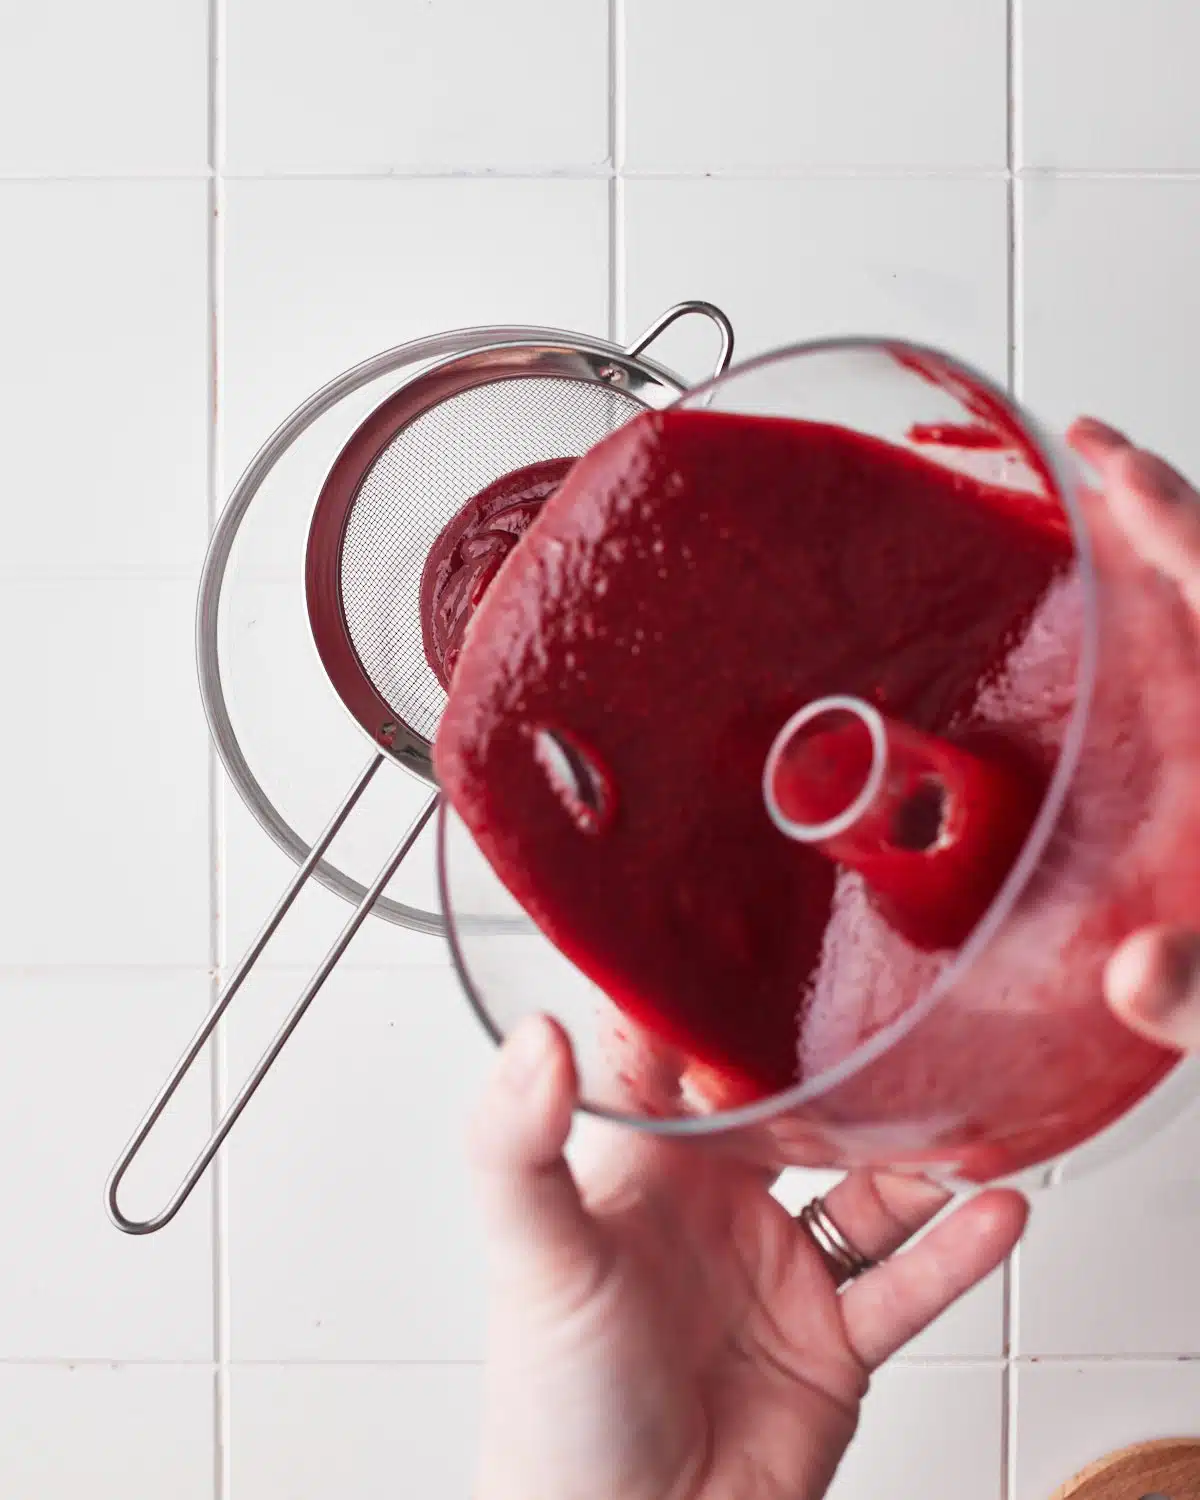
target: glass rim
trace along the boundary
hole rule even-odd
[[[1077,493],[1082,477],[1063,445],[1012,395],[973,366],[934,347],[896,336],[834,336],[797,342],[739,362],[721,374],[691,388],[664,410],[685,409],[710,400],[712,393],[753,372],[812,355],[863,352],[900,354],[926,358],[992,399],[1013,422],[1054,485],[1069,523],[1081,588],[1083,625],[1072,707],[1045,794],[1019,854],[994,897],[965,942],[919,1000],[833,1066],[747,1105],[700,1114],[663,1117],[629,1113],[580,1098],[580,1112],[655,1135],[681,1137],[720,1135],[760,1125],[818,1099],[847,1082],[895,1047],[926,1018],[990,943],[1034,875],[1061,813],[1082,752],[1098,668],[1099,596],[1090,536]],[[459,938],[459,923],[449,896],[447,830],[453,810],[444,796],[439,803],[436,836],[437,885],[455,974],[480,1023],[497,1046],[505,1039],[473,981]]]

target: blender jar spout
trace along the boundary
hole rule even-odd
[[[815,699],[787,720],[774,739],[764,767],[763,794],[768,814],[783,836],[812,848],[864,880],[880,913],[909,940],[930,951],[960,946],[986,909],[1017,855],[1040,803],[1040,787],[1028,767],[1011,762],[994,747],[970,747],[926,732],[887,715],[867,701],[847,694]]]

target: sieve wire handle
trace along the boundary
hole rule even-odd
[[[697,315],[705,317],[717,327],[721,340],[716,363],[710,378],[720,376],[729,368],[734,349],[734,331],[729,317],[715,304],[701,300],[689,300],[674,305],[657,318],[625,351],[628,357],[635,358],[642,354],[664,331],[685,316]]]
[[[433,794],[404,834],[313,975],[169,1201],[156,1215],[143,1221],[129,1218],[117,1201],[125,1175],[279,925],[383,763],[384,757],[377,753],[366,766],[307,855],[259,933],[239,963],[148,1110],[110,1175],[106,1188],[106,1207],[115,1227],[130,1235],[148,1235],[170,1223],[193,1191],[312,1002],[432,815],[439,798]]]

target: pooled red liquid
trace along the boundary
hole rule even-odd
[[[574,458],[554,459],[513,471],[497,479],[452,517],[432,545],[423,570],[420,591],[420,612],[426,661],[444,688],[449,686],[469,621],[503,562],[576,462]]]
[[[637,1101],[644,1111],[732,1107],[820,1075],[824,1091],[771,1120],[771,1160],[943,1163],[981,1180],[1066,1150],[1120,1114],[1170,1068],[1173,1057],[1124,1031],[1099,998],[1103,962],[1117,940],[1141,922],[1183,920],[1198,898],[1200,718],[1196,711],[1197,649],[1179,600],[1117,544],[1101,510],[1088,518],[1119,670],[1101,671],[1070,793],[1018,905],[919,1023],[871,1061],[860,1050],[928,995],[952,963],[929,919],[953,889],[929,890],[785,837],[766,813],[762,774],[772,740],[798,708],[832,694],[864,698],[891,720],[1013,774],[1025,803],[1006,812],[993,774],[976,795],[966,882],[987,874],[957,927],[968,926],[1004,874],[1065,738],[1081,649],[1084,604],[1069,531],[1054,495],[1008,494],[898,447],[820,424],[688,410],[642,415],[579,461],[487,592],[464,647],[434,752],[440,784],[496,872],[553,943],[610,996],[669,1059],[679,1053],[685,1098]],[[825,1083],[852,1056],[858,1069]]]
[[[981,423],[966,424],[915,424],[908,432],[909,441],[915,444],[977,449],[998,450],[1006,447],[1010,440],[1009,435]]]

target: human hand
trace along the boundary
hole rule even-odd
[[[509,1037],[477,1120],[473,1150],[491,1262],[491,1310],[479,1500],[815,1500],[824,1493],[854,1432],[871,1372],[1008,1256],[1025,1226],[1026,1206],[1017,1193],[992,1189],[963,1204],[904,1255],[887,1260],[946,1205],[947,1195],[922,1179],[852,1173],[825,1200],[830,1217],[864,1257],[881,1263],[841,1291],[812,1237],[770,1194],[769,1176],[709,1147],[613,1129],[610,1150],[577,1183],[562,1155],[578,1095],[569,1042],[553,1022],[531,1016]]]
[[[1179,473],[1155,455],[1135,447],[1123,434],[1092,419],[1077,420],[1067,436],[1073,448],[1096,471],[1112,517],[1140,558],[1176,584],[1196,621],[1198,652],[1200,648],[1200,496]],[[1193,929],[1154,927],[1134,933],[1114,954],[1106,970],[1106,995],[1115,1012],[1135,1030],[1165,1045],[1200,1052],[1200,910]]]

